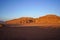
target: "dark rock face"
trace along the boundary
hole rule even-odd
[[[33,20],[30,20],[26,21],[26,23],[30,23],[35,22]]]
[[[60,28],[46,28],[34,27],[3,27],[5,28],[0,28],[0,39],[3,40],[60,40]]]

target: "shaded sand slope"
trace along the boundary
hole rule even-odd
[[[2,28],[1,32],[2,30],[3,32],[3,34],[2,39],[5,40],[60,40],[60,28],[54,28],[48,27],[50,28],[41,28],[37,26],[31,27],[33,26],[25,27],[27,26],[23,27],[6,27]],[[0,35],[1,35],[1,34],[0,33]]]

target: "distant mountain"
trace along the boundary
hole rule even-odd
[[[4,23],[4,21],[0,21],[0,23]]]
[[[6,20],[6,24],[16,24],[23,25],[26,26],[24,25],[28,26],[26,25],[31,26],[31,25],[35,26],[33,25],[38,26],[60,26],[60,16],[54,15],[47,15],[45,16],[44,16],[37,18],[26,17],[22,17],[20,18],[7,21]]]
[[[0,27],[4,27],[2,26],[6,23],[5,22],[0,20]]]

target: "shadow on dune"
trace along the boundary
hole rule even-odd
[[[60,28],[50,28],[52,27],[46,28],[41,28],[37,26],[33,26],[35,27],[4,27],[0,28],[0,39],[3,40],[60,40]]]

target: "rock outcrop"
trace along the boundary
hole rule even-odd
[[[21,18],[8,21],[6,21],[6,24],[13,24],[26,25],[31,25],[29,26],[36,24],[34,25],[43,26],[60,26],[60,16],[52,15],[47,15],[45,16],[44,16],[37,18],[25,17],[21,17]]]
[[[35,22],[34,18],[28,17],[21,17],[21,18],[8,21],[6,21],[6,24],[27,24],[34,23]]]

